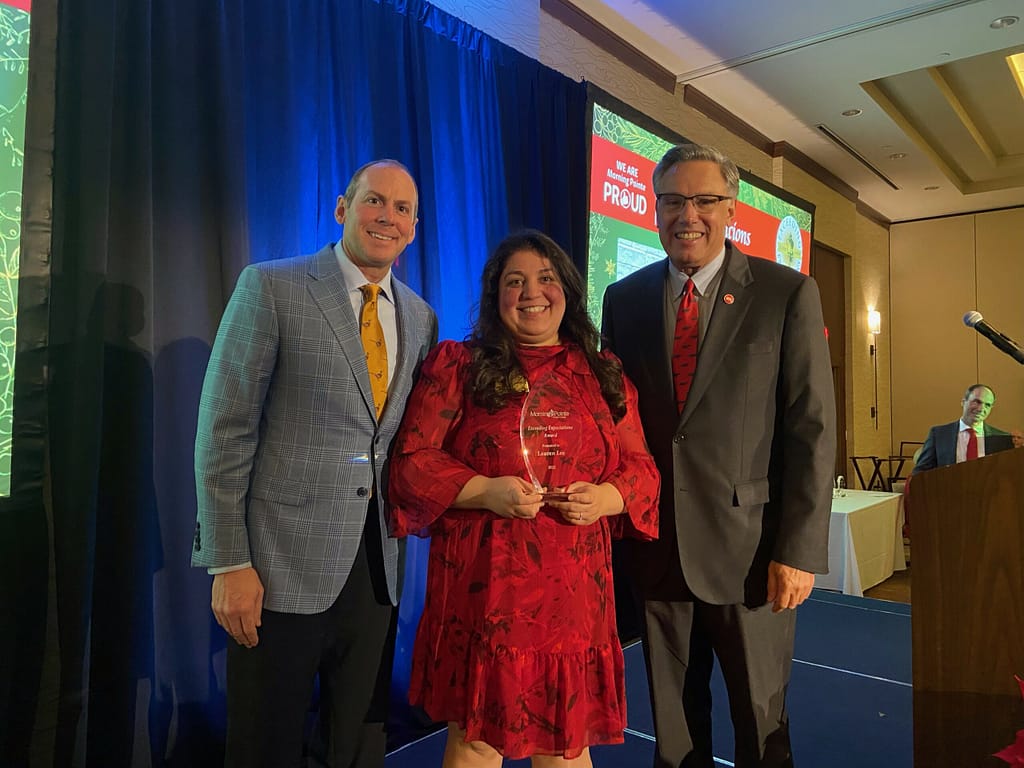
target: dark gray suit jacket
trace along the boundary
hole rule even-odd
[[[680,563],[687,585],[696,597],[712,604],[765,603],[768,561],[773,560],[811,572],[826,572],[836,434],[833,383],[819,295],[814,281],[786,267],[747,256],[728,244],[719,288],[684,412],[677,414],[667,347],[663,300],[668,260],[651,265],[608,287],[604,298],[603,330],[606,345],[618,355],[639,393],[639,409],[648,442],[662,476],[660,540],[627,544],[631,573],[642,590],[663,580],[673,559]]]
[[[958,419],[952,423],[931,427],[914,467],[912,474],[938,467],[956,464],[956,449],[960,423]],[[985,423],[984,428],[986,456],[1000,451],[1013,449],[1012,435]]]
[[[389,383],[387,404],[378,423],[358,325],[332,244],[313,255],[250,265],[241,273],[218,330],[201,396],[195,460],[198,501],[198,521],[192,557],[192,565],[210,567],[235,565],[251,560],[265,587],[264,607],[278,612],[313,613],[326,610],[340,593],[356,558],[373,487],[381,494],[377,508],[390,598],[397,603],[399,544],[386,535],[387,457],[418,367],[438,337],[436,315],[421,298],[392,276],[399,340],[398,361]]]

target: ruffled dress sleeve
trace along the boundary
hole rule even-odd
[[[466,483],[478,473],[465,464],[453,458],[446,449],[451,435],[462,417],[464,408],[465,373],[470,361],[470,352],[462,342],[443,341],[430,352],[422,364],[419,377],[408,401],[402,424],[393,446],[389,472],[388,497],[390,505],[390,534],[395,537],[411,535],[430,536],[432,526],[451,505]]]
[[[624,513],[606,518],[613,538],[635,538],[643,540],[651,540],[658,537],[659,521],[658,503],[661,480],[653,458],[647,446],[638,412],[638,395],[635,387],[623,373],[623,381],[626,398],[626,415],[615,425],[621,454],[619,464],[605,480],[615,486],[624,500]],[[610,352],[604,351],[602,356],[611,356]]]

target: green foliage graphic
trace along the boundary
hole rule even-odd
[[[9,495],[12,445],[13,400],[21,226],[22,193],[28,70],[30,16],[27,12],[0,4],[0,495]]]
[[[792,216],[803,231],[811,231],[811,214],[779,198],[764,190],[755,187],[745,181],[741,180],[738,201],[759,209],[780,220],[788,216]]]
[[[673,144],[637,126],[628,120],[594,103],[593,108],[593,134],[626,148],[635,153],[656,163]]]
[[[587,284],[590,288],[587,298],[588,312],[599,329],[604,289],[615,278],[609,279],[609,271],[612,277],[615,273],[614,248],[609,248],[609,230],[606,217],[601,214],[590,212],[590,255],[587,266],[588,271]]]

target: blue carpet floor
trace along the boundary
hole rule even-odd
[[[798,612],[793,671],[788,696],[794,757],[799,768],[912,768],[911,630],[910,606],[816,590]],[[628,724],[625,744],[591,749],[595,768],[651,768],[654,747],[652,722],[641,646],[637,643],[625,648]],[[440,765],[444,747],[444,731],[439,731],[392,751],[387,758],[386,768],[421,768]],[[724,684],[716,669],[713,681],[714,712],[713,725],[716,762],[731,767],[733,754],[732,733]],[[530,761],[504,761],[511,768],[527,767]]]

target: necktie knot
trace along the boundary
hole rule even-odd
[[[373,302],[375,303],[381,290],[380,284],[370,283],[360,286],[360,290],[363,295],[364,302]]]

